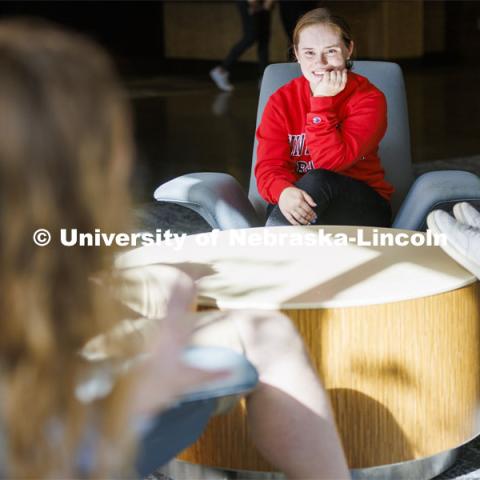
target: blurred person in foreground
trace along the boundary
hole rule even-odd
[[[247,312],[188,315],[195,301],[195,285],[186,274],[170,267],[157,265],[123,271],[111,270],[114,247],[66,247],[59,244],[60,229],[76,229],[80,232],[122,232],[130,230],[126,214],[130,209],[128,185],[132,153],[132,137],[128,106],[108,57],[90,41],[40,22],[11,20],[0,22],[0,196],[0,271],[2,286],[0,297],[0,387],[2,391],[0,408],[1,474],[10,478],[105,478],[132,477],[135,446],[142,421],[164,408],[191,386],[221,377],[225,372],[206,372],[183,365],[180,353],[188,342],[225,345],[244,353],[258,369],[260,386],[246,399],[250,423],[256,445],[264,457],[292,478],[349,478],[349,474],[326,394],[312,368],[299,335],[285,316],[269,312]],[[138,358],[139,352],[147,352],[147,359],[129,368],[129,373],[117,375],[102,395],[90,395],[90,402],[78,394],[78,388],[98,363],[117,371],[119,363]],[[32,241],[32,233],[42,227],[52,232],[52,243],[39,248]]]
[[[130,207],[128,189],[132,142],[129,114],[124,95],[107,57],[93,44],[78,36],[70,35],[37,21],[11,21],[0,22],[0,191],[0,272],[2,288],[0,295],[0,426],[0,476],[10,478],[35,478],[98,477],[127,475],[134,458],[135,422],[165,406],[188,385],[204,381],[216,375],[191,369],[181,363],[180,356],[187,338],[178,319],[178,310],[166,304],[166,322],[158,323],[153,340],[144,348],[153,352],[150,360],[134,378],[128,375],[118,378],[110,394],[91,403],[80,402],[75,395],[76,386],[87,376],[92,366],[78,353],[88,340],[114,327],[128,310],[93,280],[95,272],[108,271],[115,247],[63,247],[58,242],[60,228],[77,228],[81,231],[127,231],[129,226],[125,219]],[[189,298],[191,280],[165,268],[165,282],[174,286],[176,295]],[[52,243],[42,248],[33,244],[32,235],[40,227],[52,232]],[[133,353],[133,345],[126,345],[122,354],[126,358]],[[154,394],[145,395],[146,389],[154,389]]]

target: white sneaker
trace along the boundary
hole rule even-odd
[[[427,223],[430,230],[435,234],[444,234],[447,241],[440,245],[442,249],[458,263],[478,278],[480,278],[480,231],[457,221],[450,215],[444,211],[440,210],[435,210],[430,213],[427,218]]]
[[[453,208],[453,213],[456,219],[462,223],[466,225],[470,226],[476,229],[480,229],[480,212],[467,202],[462,202],[456,204]]]
[[[210,76],[218,88],[223,91],[230,92],[234,90],[234,86],[230,83],[229,78],[229,73],[224,71],[221,67],[218,66],[211,70],[210,71]]]

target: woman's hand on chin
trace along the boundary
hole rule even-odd
[[[342,70],[334,70],[327,72],[325,72],[321,78],[316,84],[311,86],[313,96],[318,97],[329,97],[334,96],[343,91],[346,85],[347,81],[347,68]]]

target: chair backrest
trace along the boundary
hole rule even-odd
[[[392,199],[392,206],[394,213],[398,210],[413,181],[413,174],[411,162],[410,137],[406,96],[402,71],[397,64],[389,62],[365,61],[355,61],[353,71],[368,78],[373,84],[383,92],[387,99],[388,119],[388,125],[386,134],[380,144],[379,152],[386,175],[387,180],[393,184],[396,190]],[[279,88],[293,79],[301,75],[299,63],[280,63],[268,66],[264,73],[260,94],[257,113],[257,128],[260,123],[265,105],[269,97]],[[254,167],[256,162],[257,142],[255,137],[249,191],[249,198],[255,209],[261,218],[265,217],[266,203],[258,192],[254,172]]]

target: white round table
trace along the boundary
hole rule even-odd
[[[425,233],[366,227],[295,227],[291,226],[227,231],[196,235],[158,245],[139,248],[117,258],[118,267],[137,266],[160,262],[179,266],[197,278],[200,307],[226,309],[278,309],[288,314],[300,331],[330,395],[350,467],[364,469],[368,479],[389,471],[397,464],[417,465],[419,460],[433,459],[465,442],[478,433],[477,414],[480,404],[480,354],[479,289],[475,278],[435,246],[413,246],[434,240]],[[240,405],[232,414],[214,419],[211,426],[197,444],[185,452],[182,458],[192,462],[231,469],[267,471],[272,469],[256,452],[248,439],[244,411]],[[445,468],[446,463],[436,467],[423,462],[423,479]],[[381,235],[387,240],[387,246],[381,246]]]

